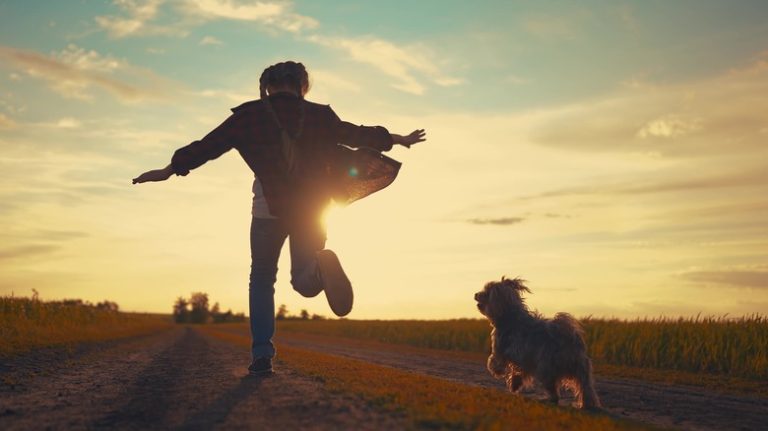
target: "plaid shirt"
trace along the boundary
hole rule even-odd
[[[246,163],[260,180],[271,214],[280,217],[293,213],[315,212],[327,204],[331,196],[329,184],[330,162],[338,143],[351,147],[366,147],[385,152],[392,148],[393,143],[389,132],[383,127],[358,126],[341,120],[329,106],[309,102],[289,93],[278,93],[268,97],[282,125],[290,132],[297,131],[299,120],[299,103],[304,104],[305,117],[302,132],[294,144],[296,149],[296,172],[301,172],[300,176],[288,176],[283,167],[280,131],[261,100],[250,101],[232,109],[233,114],[203,138],[175,151],[171,163],[175,174],[183,176],[206,162],[217,158],[232,148],[236,148]]]

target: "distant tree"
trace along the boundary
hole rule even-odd
[[[191,306],[190,317],[190,323],[207,323],[210,316],[208,294],[200,292],[196,292],[192,294],[189,302]]]
[[[288,316],[288,312],[287,308],[285,304],[281,304],[278,309],[277,313],[276,314],[276,319],[279,320],[283,320],[287,318]]]
[[[112,312],[117,312],[119,311],[119,307],[117,303],[112,301],[105,300],[105,301],[97,303],[96,307],[100,309]]]
[[[51,303],[58,303],[65,306],[83,306],[92,305],[80,299],[64,299],[60,301],[51,301]]]
[[[194,292],[188,300],[180,296],[174,305],[174,320],[178,323],[207,323],[211,322],[216,323],[239,322],[243,322],[247,319],[244,313],[233,313],[230,309],[225,312],[221,312],[221,307],[217,301],[209,310],[209,299],[207,293],[198,292]]]
[[[311,319],[314,320],[324,320],[327,318],[324,316],[316,314],[312,314]]]
[[[309,312],[305,309],[302,309],[300,313],[300,319],[303,320],[309,320],[310,314],[309,316]]]
[[[175,303],[173,309],[174,322],[178,323],[188,323],[190,320],[188,302],[185,298],[179,297]]]

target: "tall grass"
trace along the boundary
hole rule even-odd
[[[598,363],[715,374],[754,379],[768,379],[768,321],[764,316],[754,315],[740,318],[708,317],[670,319],[666,318],[629,320],[587,318],[582,320],[590,355]],[[343,320],[313,321],[284,321],[279,324],[282,330],[365,339],[437,349],[487,353],[489,349],[489,324],[486,320],[463,319],[442,321],[365,321]]]
[[[171,325],[169,318],[142,314],[122,313],[106,308],[94,306],[78,300],[47,302],[32,298],[2,296],[0,300],[0,356],[6,356],[31,350],[35,348],[76,343],[86,341],[98,341],[135,335],[151,332]]]
[[[411,320],[314,320],[310,321],[292,320],[279,321],[279,326],[281,330],[374,340],[387,343],[402,344],[435,349],[477,352],[486,352],[489,348],[489,325],[487,321],[475,319],[458,319],[435,321]]]

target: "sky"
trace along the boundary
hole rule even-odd
[[[158,183],[130,184],[141,172],[166,166],[174,150],[199,139],[227,118],[231,107],[258,97],[258,78],[265,67],[287,59],[305,63],[313,86],[306,98],[332,107],[341,118],[357,124],[381,125],[398,134],[426,128],[427,142],[388,153],[404,165],[391,187],[347,207],[327,210],[328,247],[337,252],[356,290],[352,319],[414,319],[479,318],[472,296],[488,281],[519,276],[529,281],[528,305],[547,315],[563,310],[582,316],[623,318],[764,313],[768,306],[768,5],[763,1],[450,1],[359,1],[141,0],[38,2],[0,0],[0,267],[0,294],[57,299],[113,300],[129,311],[169,312],[176,297],[205,292],[224,309],[247,311],[251,184],[253,175],[235,150],[183,176]],[[282,254],[275,303],[327,316],[332,315],[322,296],[306,299],[291,289],[287,248]]]

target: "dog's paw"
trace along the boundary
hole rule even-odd
[[[507,387],[509,391],[514,393],[518,393],[523,386],[524,381],[523,378],[520,374],[515,374],[513,375],[508,375],[506,378]]]

